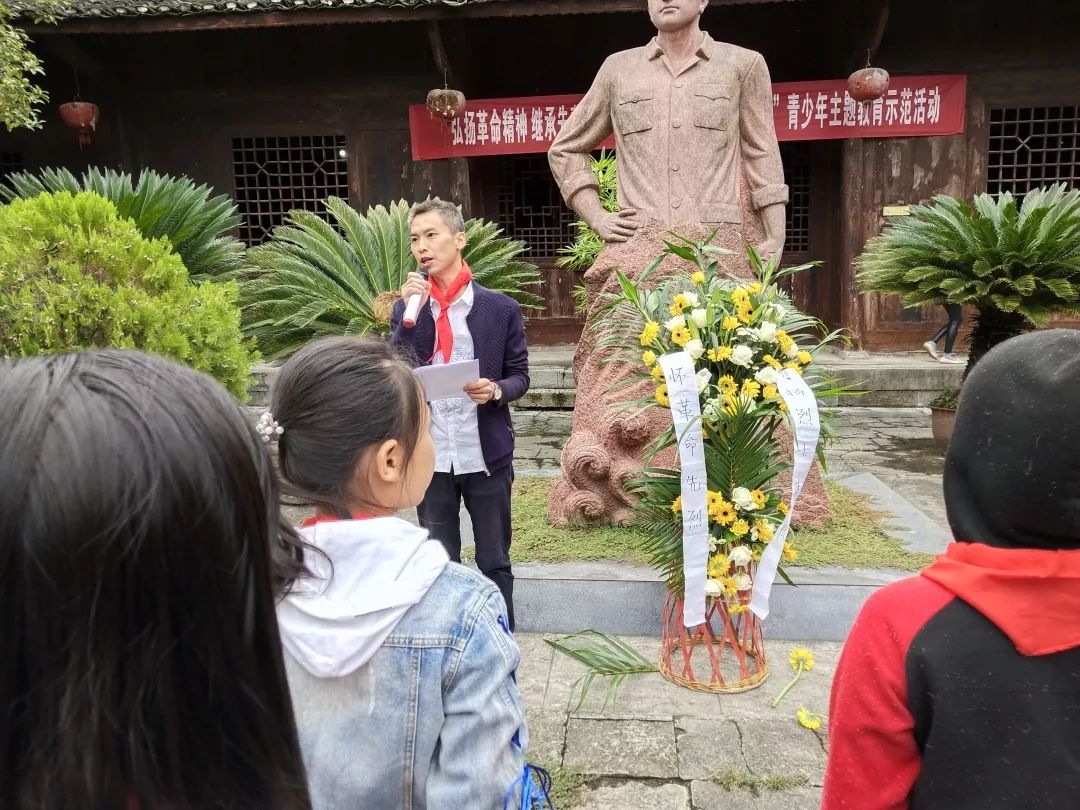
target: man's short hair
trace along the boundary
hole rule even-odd
[[[465,232],[465,222],[459,206],[436,197],[425,200],[413,205],[408,216],[408,224],[410,228],[416,216],[433,212],[438,214],[452,233]]]

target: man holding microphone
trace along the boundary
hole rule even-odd
[[[476,284],[462,255],[466,242],[464,219],[457,206],[436,198],[414,205],[409,216],[412,253],[422,271],[410,273],[391,314],[391,341],[406,352],[416,366],[478,359],[481,377],[464,387],[465,398],[432,402],[431,435],[437,452],[434,478],[418,510],[420,524],[443,543],[452,561],[460,562],[461,541],[459,519],[460,506],[463,500],[473,525],[477,567],[499,587],[507,606],[510,629],[514,628],[513,577],[509,553],[511,538],[510,498],[513,479],[514,435],[508,405],[525,394],[529,387],[528,353],[520,305],[507,296]]]

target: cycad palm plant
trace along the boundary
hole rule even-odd
[[[249,251],[240,289],[246,334],[256,338],[261,351],[269,360],[288,356],[311,340],[326,335],[385,333],[389,326],[387,301],[401,288],[407,274],[417,268],[411,253],[408,223],[409,204],[402,200],[387,206],[374,206],[362,215],[340,198],[330,197],[325,203],[331,222],[310,211],[291,211],[286,224],[275,229],[270,240]],[[542,301],[532,290],[541,281],[537,267],[518,258],[525,248],[524,242],[503,238],[496,224],[475,218],[466,223],[467,244],[463,254],[478,284],[505,293],[527,308],[538,308]]]
[[[935,197],[931,206],[913,206],[909,216],[897,220],[888,230],[871,240],[858,260],[858,281],[863,290],[898,294],[905,307],[947,302],[977,306],[966,375],[986,352],[1004,340],[1045,324],[1052,313],[1080,313],[1080,192],[1060,184],[1028,192],[1020,206],[1011,194],[977,196],[972,204],[947,196]]]
[[[44,169],[37,175],[26,172],[11,174],[0,187],[0,196],[7,202],[20,198],[30,198],[46,192],[68,191],[74,194],[84,191],[92,191],[113,202],[121,216],[132,220],[142,235],[149,239],[166,237],[194,280],[201,281],[214,276],[226,276],[240,267],[246,247],[232,233],[241,222],[235,205],[227,195],[211,196],[213,189],[184,177],[176,178],[149,170],[143,171],[135,182],[130,174],[90,167],[79,179],[66,169]]]

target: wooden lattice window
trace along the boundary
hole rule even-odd
[[[577,216],[564,204],[545,155],[525,155],[521,156],[505,156],[501,159],[497,191],[498,223],[506,236],[524,241],[527,248],[524,255],[531,261],[552,260],[558,256],[559,249],[573,242],[575,235],[572,225]]]
[[[18,152],[0,152],[0,181],[11,174],[24,171],[24,162],[22,153]]]
[[[348,173],[345,135],[306,135],[302,136],[243,137],[233,138],[233,162],[235,199],[243,218],[238,237],[249,245],[258,245],[283,221],[290,210],[301,209],[325,215],[324,201],[329,195],[348,199]]]
[[[789,200],[786,210],[786,230],[785,253],[809,254],[810,248],[810,171],[809,148],[805,142],[781,143],[781,155],[784,167],[785,181],[789,188]]]
[[[992,195],[1008,191],[1020,197],[1032,189],[1060,182],[1076,187],[1080,176],[1080,152],[1078,148],[1078,132],[1080,128],[1080,105],[1040,107],[997,107],[990,110],[988,159],[987,164],[987,189]]]

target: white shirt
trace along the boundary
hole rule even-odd
[[[435,471],[460,475],[479,472],[488,473],[483,457],[479,434],[477,405],[463,394],[461,399],[437,401],[431,404],[432,414],[430,430],[436,453]],[[473,286],[470,282],[459,298],[450,305],[449,318],[454,340],[450,361],[455,362],[474,359],[474,343],[466,319],[471,311],[474,299]],[[441,308],[432,298],[429,303],[433,317],[437,322]],[[433,365],[444,363],[442,353],[438,352],[432,361]]]

